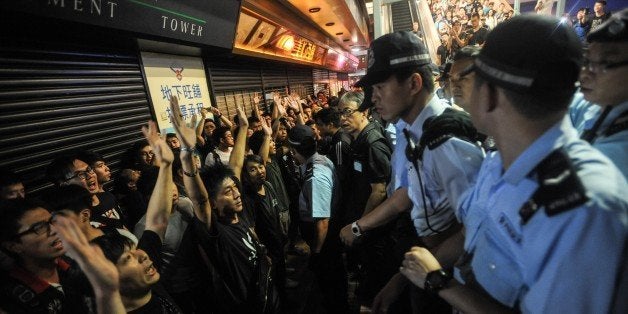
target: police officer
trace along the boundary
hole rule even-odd
[[[476,144],[455,137],[446,140],[436,147],[427,148],[418,156],[408,159],[405,152],[410,140],[418,144],[423,134],[424,123],[440,115],[448,108],[434,93],[433,75],[429,66],[431,62],[427,48],[411,32],[395,32],[381,37],[373,42],[369,51],[369,64],[366,76],[357,83],[363,86],[372,86],[373,91],[371,99],[376,111],[387,121],[399,120],[396,126],[398,137],[392,158],[393,176],[396,190],[389,198],[366,215],[341,230],[341,239],[350,246],[357,237],[396,218],[400,213],[411,210],[411,217],[418,240],[424,246],[434,250],[447,236],[459,232],[460,228],[454,213],[459,197],[473,185],[483,157],[483,151]],[[408,282],[398,273],[384,289],[397,290]],[[364,102],[362,106],[368,106],[369,102]]]
[[[626,262],[624,253],[628,231],[628,184],[616,167],[598,151],[580,139],[565,114],[575,88],[582,55],[578,38],[569,27],[548,16],[522,15],[499,24],[488,37],[485,46],[474,62],[476,74],[470,112],[475,126],[495,138],[499,150],[489,154],[483,162],[475,188],[464,200],[459,214],[465,226],[465,254],[458,264],[455,281],[450,271],[444,269],[427,249],[416,247],[406,254],[401,272],[420,287],[436,293],[462,312],[494,312],[498,310],[513,310],[525,313],[609,313],[611,309],[620,269]]]
[[[610,19],[594,31],[589,34],[587,38],[590,43],[585,58],[585,64],[580,71],[580,93],[576,94],[569,113],[571,120],[580,133],[582,138],[589,142],[612,160],[628,179],[628,113],[628,90],[625,86],[625,80],[628,76],[628,30],[626,26],[628,22],[628,8],[612,15]]]

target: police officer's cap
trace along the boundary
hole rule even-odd
[[[623,42],[628,41],[628,31],[627,27],[628,21],[628,8],[627,8],[615,13],[606,21],[593,31],[586,37],[589,42]]]
[[[484,79],[500,87],[522,93],[537,93],[560,92],[573,89],[578,76],[582,57],[581,44],[573,30],[567,25],[552,17],[531,14],[517,16],[499,24],[488,35],[484,46],[474,63],[475,72]]]
[[[373,41],[368,51],[368,61],[367,74],[360,80],[356,84],[356,86],[366,87],[386,80],[399,69],[430,64],[431,60],[428,50],[418,37],[410,31],[397,31],[380,37]]]
[[[290,145],[295,146],[304,146],[311,145],[315,140],[315,138],[311,127],[304,125],[297,125],[289,131],[288,137],[288,141]]]

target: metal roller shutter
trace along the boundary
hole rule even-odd
[[[231,119],[236,113],[236,105],[243,104],[247,114],[250,114],[252,100],[256,92],[262,93],[262,83],[261,70],[258,64],[237,59],[223,60],[225,59],[214,59],[205,61],[210,77],[212,87],[216,101],[216,106],[220,109],[223,114],[227,114]]]
[[[285,67],[279,65],[275,66],[269,65],[265,65],[262,69],[262,78],[265,91],[266,90],[275,87],[284,87],[288,85],[288,79]]]
[[[306,98],[306,95],[313,95],[314,91],[312,69],[310,68],[299,68],[295,67],[293,68],[288,68],[288,83],[291,91],[296,91],[302,97]]]
[[[9,45],[10,41],[5,41],[0,48],[0,145],[0,165],[17,172],[25,179],[29,192],[36,194],[50,185],[44,177],[45,167],[58,155],[77,149],[93,150],[103,155],[114,172],[118,170],[122,155],[131,144],[142,137],[140,127],[151,117],[137,53],[132,50],[99,49],[94,46],[74,46],[67,43],[56,44],[34,41]]]

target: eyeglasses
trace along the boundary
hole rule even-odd
[[[83,180],[87,180],[90,176],[90,175],[94,173],[94,169],[88,166],[84,171],[78,171],[72,176],[66,179],[66,181],[69,181],[77,177]]]
[[[346,118],[347,117],[351,116],[353,113],[358,111],[357,109],[345,108],[341,110],[339,110],[340,115]]]
[[[628,60],[624,60],[619,62],[605,62],[607,61],[600,62],[596,62],[592,61],[587,58],[584,58],[583,63],[583,68],[593,73],[605,73],[609,70],[627,65],[628,65]]]
[[[32,225],[26,230],[22,232],[18,233],[13,236],[15,238],[19,238],[27,234],[32,233],[39,235],[50,232],[50,227],[54,221],[55,215],[53,215],[47,220],[38,222]]]

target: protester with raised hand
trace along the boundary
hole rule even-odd
[[[180,157],[184,174],[184,185],[195,207],[193,223],[202,248],[207,257],[207,263],[221,279],[213,284],[214,291],[212,297],[215,302],[214,313],[276,313],[278,309],[270,269],[266,261],[266,255],[255,234],[251,231],[249,223],[240,218],[243,206],[240,190],[239,177],[229,167],[219,164],[210,167],[201,176],[193,164],[192,151],[196,141],[194,129],[187,127],[181,117],[177,97],[170,97],[170,107],[173,113],[172,120],[173,125],[182,145]],[[248,122],[242,108],[238,108],[238,116],[241,124],[233,154],[244,155],[244,141],[246,137]],[[238,175],[241,170],[243,160],[238,161],[232,156],[233,164],[239,164]]]
[[[121,297],[120,292],[119,276],[117,268],[111,261],[107,260],[102,251],[98,246],[90,245],[87,238],[77,225],[70,219],[60,216],[55,216],[52,229],[56,232],[63,244],[63,246],[66,250],[66,254],[77,262],[91,284],[94,291],[98,313],[109,313],[113,314],[126,313]]]

